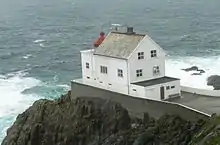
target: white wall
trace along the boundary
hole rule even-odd
[[[93,59],[93,50],[83,50],[85,51],[81,51],[81,58],[82,74],[82,78],[85,79],[89,79],[86,77],[90,77],[88,78],[93,79],[93,63],[92,65]],[[89,69],[87,68],[86,67],[86,63],[89,63]]]
[[[200,95],[211,96],[216,97],[220,97],[220,90],[210,90],[195,88],[185,86],[181,86],[181,91],[192,93],[194,93]]]
[[[163,77],[165,74],[165,53],[152,39],[147,36],[146,36],[138,46],[132,54],[129,59],[129,65],[130,79],[131,83],[141,81]],[[153,75],[153,67],[155,66],[159,66],[160,68],[160,74],[158,75]],[[136,77],[136,70],[138,69],[142,69],[143,71],[143,76],[141,77]],[[144,52],[144,59],[138,60],[138,52]],[[155,57],[151,58],[151,50],[156,50],[157,52],[157,57]]]
[[[132,84],[130,84],[129,89],[129,95],[136,97],[145,98],[146,94],[145,92],[145,88],[141,86]]]
[[[161,96],[160,89],[161,86],[164,86],[164,91],[165,99],[169,99],[169,95],[173,95],[180,94],[180,80],[176,80],[176,81],[169,82],[167,83],[161,84],[150,86],[145,87],[137,85],[131,84],[129,88],[129,92],[131,96],[135,96],[139,97],[144,98],[155,100],[161,100]],[[168,86],[174,86],[176,87],[168,90],[165,88]]]
[[[128,78],[127,69],[128,71],[127,65],[127,61],[122,59],[119,59],[108,57],[96,55],[94,55],[94,79],[96,79],[96,82],[102,85],[102,86],[106,86],[108,90],[117,90],[120,92],[127,92],[128,94]],[[107,69],[108,73],[106,74],[101,73],[100,68],[100,66],[106,66],[108,70]],[[123,71],[123,77],[119,77],[118,74],[118,69],[122,69]]]
[[[169,82],[164,84],[165,88],[165,93],[166,99],[169,99],[169,95],[174,95],[182,93],[181,92],[180,84],[180,80],[174,80],[176,81]],[[166,86],[171,86],[169,87],[174,86],[175,86],[175,88],[171,88],[168,90],[167,91]]]

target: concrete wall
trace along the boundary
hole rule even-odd
[[[71,82],[72,99],[83,96],[92,97],[97,97],[105,99],[109,99],[116,102],[120,103],[123,107],[127,109],[131,115],[138,117],[143,117],[144,112],[148,112],[152,117],[158,118],[163,115],[168,113],[169,114],[175,114],[180,116],[188,120],[196,120],[201,118],[206,119],[208,118],[208,115],[192,109],[173,103],[172,103],[150,100],[139,98],[132,97],[130,96],[117,93],[105,90],[100,89],[75,82]]]
[[[210,96],[215,97],[220,97],[220,90],[211,90],[201,89],[184,86],[181,86],[181,90],[185,92],[194,93],[200,95]]]
[[[140,43],[132,54],[129,58],[129,63],[130,81],[132,83],[147,80],[153,79],[157,78],[162,77],[165,75],[165,54],[163,50],[148,36],[145,36],[145,37]],[[158,75],[154,75],[153,72],[153,67],[155,66],[159,66],[160,72]],[[137,69],[142,69],[143,71],[143,76],[141,77],[137,77],[136,74],[136,70],[139,70]],[[144,59],[138,59],[138,52],[144,52]],[[156,50],[157,52],[157,57],[151,57],[151,50]]]

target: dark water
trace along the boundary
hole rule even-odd
[[[204,0],[138,0],[134,1],[130,0],[113,0],[109,1],[97,0],[21,0],[17,1],[9,0],[0,0],[0,95],[2,100],[0,104],[0,130],[3,130],[1,134],[0,141],[4,136],[5,130],[13,121],[15,116],[26,108],[35,100],[42,98],[55,98],[67,90],[71,79],[77,78],[81,76],[80,65],[80,56],[79,51],[86,48],[91,47],[92,42],[96,39],[100,31],[108,32],[111,24],[116,23],[134,26],[136,30],[149,35],[167,51],[170,57],[181,58],[188,56],[207,58],[220,55],[220,8],[220,0],[212,0],[208,1]]]

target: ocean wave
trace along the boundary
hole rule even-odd
[[[1,98],[0,107],[0,128],[1,132],[0,137],[0,143],[6,134],[6,130],[13,122],[15,118],[18,114],[22,112],[36,100],[39,98],[37,94],[22,94],[22,90],[23,91],[41,84],[41,81],[31,77],[25,77],[27,72],[23,71],[19,71],[19,72],[12,73],[5,75],[0,75],[0,94]]]
[[[42,43],[47,41],[43,39],[42,39],[38,39],[32,42],[37,43]]]
[[[1,98],[0,109],[0,144],[6,134],[7,127],[11,126],[11,125],[16,118],[18,114],[23,112],[26,109],[35,101],[41,98],[54,99],[60,96],[60,94],[70,89],[69,85],[61,84],[57,82],[51,83],[53,82],[42,82],[42,81],[32,77],[28,77],[28,70],[22,70],[15,72],[9,73],[5,75],[0,75],[0,94]]]
[[[27,59],[33,56],[31,55],[33,54],[27,54],[21,58],[26,59]]]
[[[35,86],[40,85],[41,81],[34,78],[28,77],[23,77],[27,74],[20,72],[16,72],[18,73],[12,73],[0,78],[0,93],[3,98],[0,104],[0,117],[4,117],[3,116],[15,113],[16,112],[10,112],[10,110],[16,109],[14,110],[18,110],[20,109],[17,109],[26,104],[23,102],[27,102],[26,103],[32,100],[35,100],[33,96],[37,96],[35,95],[24,96],[24,95],[20,93],[26,89],[31,88]]]
[[[213,89],[213,87],[209,86],[207,86],[207,78],[212,75],[219,75],[220,73],[219,60],[220,62],[220,56],[213,56],[211,57],[206,58],[200,57],[174,57],[167,59],[166,64],[166,75],[179,78],[181,79],[181,85],[187,86],[204,89]],[[206,72],[201,75],[193,75],[191,74],[195,72],[187,72],[180,69],[182,69],[191,67],[193,66],[197,66],[205,71]]]

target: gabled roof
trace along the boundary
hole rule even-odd
[[[99,55],[118,58],[124,59],[128,59],[128,58],[136,48],[141,41],[142,41],[145,36],[146,35],[136,34],[132,34],[117,32],[110,32],[108,35],[99,47],[95,49],[94,53],[95,55]]]

